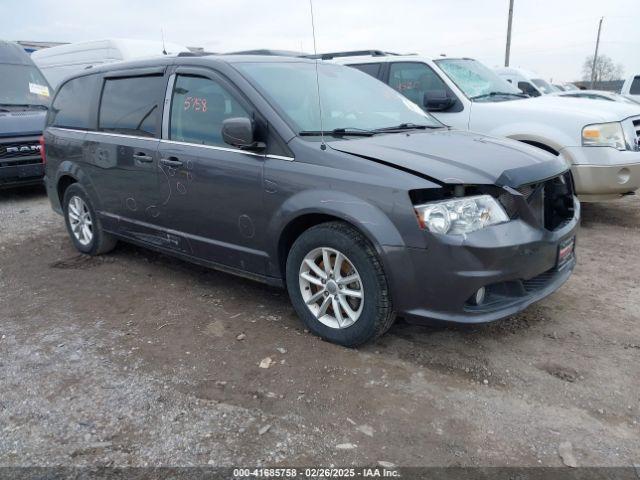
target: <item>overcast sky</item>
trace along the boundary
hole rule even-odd
[[[12,40],[57,41],[69,42],[102,38],[160,39],[162,27],[167,41],[219,51],[253,48],[268,48],[313,51],[308,0],[0,0],[1,38]],[[431,56],[441,55],[474,57],[493,67],[504,61],[508,0],[314,0],[318,52],[372,48],[403,52],[415,52]],[[594,50],[599,16],[605,16],[600,51],[624,66],[625,74],[640,72],[640,0],[515,0],[511,65],[530,69],[556,81],[580,80],[584,58]]]

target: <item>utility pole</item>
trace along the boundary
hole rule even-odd
[[[593,60],[590,87],[590,89],[594,89],[594,85],[596,74],[596,69],[598,57],[600,40],[602,25],[604,17],[601,17],[599,24],[595,52]]]
[[[508,23],[507,38],[506,42],[505,63],[505,67],[508,67],[510,62],[511,35],[512,29],[513,10],[514,6],[514,0],[510,0]]]

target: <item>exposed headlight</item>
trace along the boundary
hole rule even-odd
[[[509,221],[509,217],[497,201],[489,195],[474,196],[458,198],[428,203],[414,207],[421,227],[433,233],[458,235],[472,232],[488,226]]]
[[[591,146],[612,147],[621,150],[626,150],[626,144],[623,129],[621,123],[617,122],[610,122],[612,123],[595,124],[584,127],[582,131],[582,146]]]

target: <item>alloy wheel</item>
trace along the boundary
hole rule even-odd
[[[361,278],[353,263],[342,253],[335,249],[326,247],[321,247],[313,250],[304,257],[299,272],[299,283],[302,297],[312,314],[322,323],[330,328],[341,329],[349,327],[359,319],[363,309],[364,301],[364,290]]]
[[[93,225],[91,215],[87,206],[83,199],[78,196],[73,196],[69,201],[67,213],[71,229],[74,236],[81,245],[86,246],[90,244],[93,238]]]

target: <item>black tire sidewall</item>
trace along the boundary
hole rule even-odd
[[[76,249],[82,253],[93,255],[97,253],[100,242],[100,237],[102,234],[96,214],[88,195],[83,187],[76,182],[66,189],[63,200],[63,209],[66,227],[70,237]],[[90,243],[86,245],[82,245],[77,239],[72,231],[68,214],[69,205],[70,199],[75,196],[79,197],[84,201],[91,216],[93,231],[93,237]]]
[[[380,308],[382,296],[379,280],[379,271],[376,267],[371,254],[375,255],[372,247],[368,249],[363,247],[362,243],[354,240],[353,234],[348,234],[346,230],[350,228],[345,223],[344,230],[324,226],[314,227],[303,234],[296,240],[289,253],[287,260],[286,282],[291,301],[296,311],[311,332],[331,342],[350,347],[359,345],[376,337],[380,331],[379,325],[384,319],[386,309]],[[303,299],[299,284],[299,270],[305,256],[311,251],[320,247],[326,247],[335,249],[345,255],[354,266],[360,275],[364,291],[364,305],[360,316],[354,324],[344,329],[336,329],[328,327],[315,318]]]

